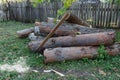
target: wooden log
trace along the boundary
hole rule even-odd
[[[57,29],[53,35],[53,36],[57,37],[58,36],[64,36],[73,35],[77,33],[78,32],[80,32],[74,29],[72,30],[71,28],[71,31],[69,27],[68,29],[63,27],[64,28],[61,28]],[[38,35],[46,36],[47,35],[51,32],[53,28],[51,28],[48,26],[41,26],[43,25],[39,26],[39,32],[38,32],[34,30],[35,34]],[[37,25],[36,27],[38,27]]]
[[[59,27],[55,32],[53,36],[63,36],[72,35],[80,31],[80,28],[84,26],[76,25],[77,24],[64,23],[61,27],[60,25],[60,29]],[[54,27],[56,25],[53,23],[42,22],[40,23],[41,22],[37,22],[36,21],[35,26],[39,26],[39,30],[40,34],[39,35],[45,36],[49,34]],[[28,37],[29,34],[33,32],[35,32],[35,28],[33,28],[35,27],[31,28],[20,30],[16,32],[19,38],[24,38]]]
[[[53,36],[63,36],[72,35],[78,32],[80,32],[74,29],[70,29],[69,27],[63,27],[58,29],[57,29],[54,34]],[[53,26],[49,26],[47,23],[46,26],[39,25],[39,34],[38,32],[37,36],[40,35],[45,36],[49,34],[53,28],[55,26],[51,25]],[[37,32],[35,30],[35,28],[27,28],[29,29],[20,30],[16,32],[19,38],[24,38],[28,37],[29,34],[33,32]]]
[[[28,37],[29,34],[33,32],[34,32],[34,28],[30,28],[26,29],[17,31],[17,34],[19,38],[24,38]]]
[[[44,57],[45,57],[44,61],[45,63],[54,62],[68,60],[75,60],[79,59],[86,58],[92,59],[97,57],[99,53],[98,52],[98,47],[90,46],[84,47],[86,46],[82,47],[67,47],[63,48],[59,47],[60,48],[46,49],[44,51]],[[120,55],[120,44],[116,44],[109,46],[105,47],[105,50],[107,54],[111,56]]]
[[[115,32],[103,32],[105,33],[100,33],[88,34],[78,35],[74,37],[72,36],[68,36],[60,37],[50,38],[42,48],[37,51],[37,49],[42,42],[43,41],[34,41],[29,43],[28,45],[31,51],[38,52],[46,48],[51,48],[60,47],[64,47],[79,46],[94,46],[103,44],[104,45],[110,45],[114,43],[115,37]]]
[[[85,21],[80,18],[77,17],[77,16],[70,13],[69,14],[69,15],[66,19],[66,20],[68,23],[72,23],[81,25],[89,27],[91,27],[91,25]]]
[[[55,32],[53,36],[68,36],[68,35],[73,35],[82,31],[83,34],[85,31],[84,31],[85,29],[82,31],[82,28],[85,28],[85,26],[77,25],[77,24],[72,24],[72,23],[63,23]],[[39,31],[40,31],[40,35],[45,36],[50,33],[54,27],[56,25],[54,23],[41,22],[41,25],[39,25]],[[88,30],[88,28],[86,28]],[[90,29],[90,28],[89,29]]]
[[[67,13],[65,14],[64,15],[60,21],[60,23],[59,21],[56,25],[51,31],[45,38],[40,45],[37,50],[41,49],[48,40],[49,38],[53,36],[55,32],[60,26],[61,24],[62,26],[62,24],[65,20],[67,16],[68,18],[69,14]]]
[[[112,29],[108,29],[104,30],[106,29],[91,28],[76,24],[69,23],[65,23],[65,21],[56,31],[53,36],[56,36],[54,37],[59,36],[63,36],[74,35],[78,33],[83,34],[97,33],[100,32],[105,32],[108,31],[106,32],[110,31],[114,31]],[[50,31],[54,28],[55,24],[53,23],[41,22],[41,25],[37,25],[36,23],[36,26],[39,26],[39,33],[36,35],[40,35],[45,36],[50,33]]]

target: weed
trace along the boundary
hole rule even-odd
[[[108,56],[107,52],[104,46],[105,45],[100,45],[100,47],[98,49],[98,53],[99,53],[97,57],[97,59],[100,59],[98,60],[102,59],[103,60],[107,58]]]

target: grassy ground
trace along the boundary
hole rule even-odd
[[[0,66],[7,64],[12,66],[22,58],[25,62],[24,63],[28,68],[29,66],[29,70],[23,73],[20,73],[16,71],[2,70],[0,70],[0,80],[119,80],[120,78],[120,67],[119,69],[120,63],[120,56],[112,57],[108,57],[107,59],[103,60],[104,59],[98,60],[91,60],[85,59],[81,60],[67,61],[57,63],[53,63],[47,64],[48,65],[43,64],[43,58],[41,55],[30,52],[27,46],[27,45],[29,41],[28,39],[19,39],[16,34],[16,31],[19,30],[31,27],[34,25],[32,24],[28,24],[17,22],[9,21],[11,22],[4,22],[0,23]],[[60,76],[53,73],[44,73],[43,70],[45,69],[54,69],[63,73],[67,76],[63,77],[60,77]],[[117,33],[116,41],[120,41],[120,33],[118,30]],[[36,69],[39,72],[35,72]]]

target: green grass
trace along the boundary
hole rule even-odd
[[[120,63],[120,56],[110,57],[109,57],[105,60],[101,59],[101,60],[94,59],[96,60],[90,60],[86,59],[80,60],[67,61],[55,63],[45,64],[43,62],[43,57],[38,54],[36,54],[32,52],[30,52],[27,46],[27,45],[29,42],[29,40],[27,39],[19,39],[16,34],[17,29],[18,30],[21,30],[26,28],[33,27],[33,24],[28,24],[17,22],[10,21],[8,22],[4,22],[0,23],[0,65],[7,64],[14,65],[12,64],[16,62],[22,57],[26,59],[27,66],[31,67],[30,68],[30,70],[24,73],[19,73],[15,71],[14,72],[4,71],[0,70],[0,80],[119,80],[120,78],[120,67],[119,69]],[[54,69],[63,73],[67,76],[63,77],[60,77],[60,76],[53,73],[44,73],[43,70],[45,69]],[[118,29],[117,34],[116,41],[120,41],[120,32]],[[106,75],[100,74],[99,70],[105,71]],[[31,71],[34,69],[39,71],[38,73]]]

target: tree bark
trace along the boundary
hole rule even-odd
[[[80,47],[67,47],[63,48],[59,47],[60,48],[46,49],[44,51],[44,57],[45,57],[44,61],[45,63],[54,62],[68,60],[75,60],[79,59],[86,58],[92,59],[97,57],[99,53],[98,54],[98,49],[99,47],[98,46],[94,47],[95,46],[90,46],[84,47],[86,46],[82,47],[84,46]],[[109,46],[105,47],[105,49],[107,52],[106,53],[111,56],[120,55],[120,44],[116,44]]]
[[[114,43],[115,37],[115,32],[105,32],[103,33],[98,33],[90,34],[78,35],[74,37],[72,36],[68,36],[60,37],[50,38],[42,48],[36,51],[36,50],[39,46],[39,44],[40,44],[44,41],[34,41],[29,43],[28,45],[31,51],[38,52],[46,48],[51,48],[60,47],[64,47],[79,46],[95,46],[103,44],[104,45],[110,45]]]

